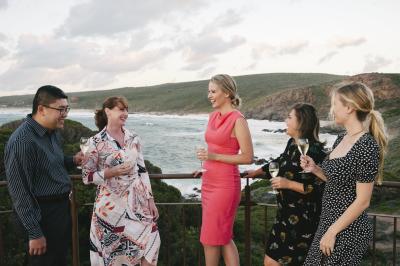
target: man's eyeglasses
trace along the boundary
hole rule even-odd
[[[57,108],[46,105],[43,105],[43,106],[51,109],[58,110],[60,113],[60,115],[64,115],[68,113],[70,111],[70,107],[61,108]]]

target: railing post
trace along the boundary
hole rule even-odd
[[[70,200],[71,206],[71,210],[72,230],[72,265],[75,266],[79,266],[80,264],[79,251],[79,240],[78,221],[77,206],[74,182],[72,180],[72,187]]]
[[[0,266],[3,266],[4,265],[5,255],[4,251],[3,238],[1,227],[1,224],[0,227]]]
[[[202,244],[200,242],[200,233],[201,227],[202,211],[201,206],[198,210],[197,215],[198,213],[197,222],[198,234],[197,234],[199,237],[198,246],[197,244],[198,252],[198,266],[201,266],[202,264],[203,257],[202,254],[203,249],[202,248]]]
[[[183,231],[183,245],[182,252],[183,262],[183,266],[186,266],[186,238],[185,221],[185,213],[184,204],[182,207],[182,215]]]
[[[268,220],[267,222],[268,216],[268,206],[265,206],[264,209],[264,236],[267,236],[268,230],[267,232],[268,226]],[[266,247],[267,243],[265,238],[264,241],[264,250],[265,252],[267,245]]]
[[[394,217],[394,228],[393,232],[394,230],[393,237],[393,265],[396,266],[396,256],[397,250],[396,245],[397,229],[397,217]]]
[[[249,178],[246,178],[245,195],[245,264],[246,266],[250,266],[251,264],[251,226],[250,222],[251,214],[251,198],[250,193]]]
[[[372,265],[375,266],[376,264],[376,223],[377,217],[375,214],[373,217],[373,244]]]
[[[169,205],[166,205],[166,209],[167,223],[167,233],[166,237],[167,247],[167,261],[166,265],[170,265],[170,233],[169,234],[170,230],[171,223],[170,225],[170,220]]]

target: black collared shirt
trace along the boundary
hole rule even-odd
[[[74,166],[73,161],[71,156],[64,156],[61,143],[61,137],[59,131],[49,131],[34,120],[31,115],[28,115],[24,122],[20,125],[10,137],[5,148],[4,159],[9,192],[16,212],[29,235],[29,239],[35,239],[44,235],[40,227],[41,213],[36,197],[56,195],[67,193],[71,190],[71,182],[66,169]]]

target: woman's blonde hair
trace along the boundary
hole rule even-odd
[[[353,108],[356,111],[357,119],[364,124],[364,129],[367,129],[377,142],[380,148],[379,153],[379,169],[376,183],[381,184],[383,179],[383,170],[384,158],[388,144],[388,141],[383,119],[379,111],[374,110],[374,98],[372,90],[364,84],[359,82],[352,82],[333,90],[332,99],[338,94],[342,103],[346,106]]]
[[[210,79],[210,83],[211,82],[219,86],[223,91],[223,92],[228,94],[231,100],[232,105],[235,107],[240,107],[241,103],[241,100],[238,94],[238,90],[237,85],[234,79],[230,76],[226,74],[217,74]]]

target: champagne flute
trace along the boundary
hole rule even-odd
[[[89,138],[87,137],[81,137],[80,140],[80,148],[83,154],[85,154],[87,151],[89,147],[89,140],[88,142]],[[82,167],[81,166],[77,166],[78,169],[82,169]]]
[[[306,155],[308,151],[309,147],[309,143],[308,139],[304,138],[299,138],[297,141],[297,146],[299,150],[302,155]],[[302,170],[304,171],[300,171],[299,173],[309,173],[308,171]]]
[[[279,163],[277,162],[270,162],[269,165],[269,172],[272,177],[277,177],[279,172]],[[278,194],[277,190],[273,188],[273,190],[268,192],[271,194]]]
[[[205,148],[203,145],[202,145],[196,145],[195,148],[196,154],[206,149]],[[206,172],[207,171],[204,167],[203,169],[203,163],[200,159],[200,168],[196,170],[202,173]]]

